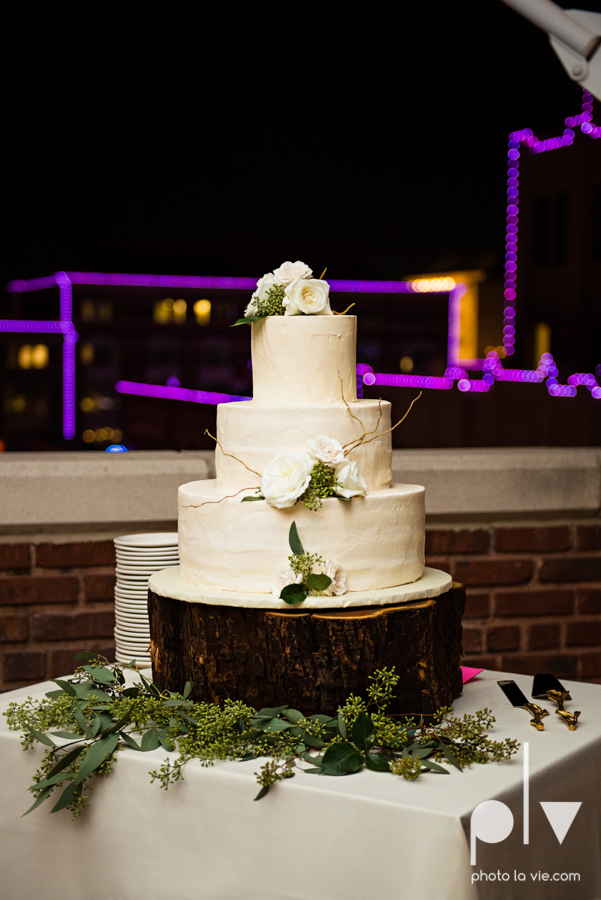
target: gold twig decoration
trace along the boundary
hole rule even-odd
[[[327,271],[327,266],[323,271],[321,275],[319,280],[322,280],[324,277]]]
[[[204,433],[214,440],[219,447],[223,455],[233,458],[244,466],[247,470],[261,478],[261,473],[259,473],[249,467],[241,460],[237,457],[232,454],[226,453],[223,449],[222,445],[219,440],[215,437],[206,429]]]
[[[377,438],[393,431],[404,421],[409,414],[413,406],[422,395],[422,391],[421,390],[417,397],[414,398],[402,419],[389,429],[376,435],[368,440],[362,442],[366,444]]]
[[[249,487],[244,487],[234,494],[230,495],[227,495],[216,501],[206,501],[202,503],[197,505],[193,504],[188,504],[193,508],[199,508],[205,505],[222,503],[221,502],[225,499],[233,498],[237,496],[242,492],[248,490],[252,490],[256,489],[256,486]]]
[[[332,311],[336,315],[345,315],[352,307],[356,305],[357,304],[353,303],[342,312]]]
[[[343,380],[338,369],[338,376],[340,383],[341,394],[342,400],[347,410],[352,418],[356,420],[359,424],[362,430],[362,439],[366,433],[365,428],[363,423],[352,411],[348,403],[345,398],[344,394],[343,385]],[[354,441],[350,442],[354,444]]]

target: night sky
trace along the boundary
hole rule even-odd
[[[327,265],[329,278],[397,278],[429,268],[490,264],[503,250],[506,140],[509,130],[529,126],[542,136],[561,133],[564,116],[578,112],[581,89],[567,78],[545,35],[498,0],[474,2],[381,5],[363,4],[360,14],[341,4],[214,6],[202,4],[54,7],[17,9],[5,38],[8,94],[3,143],[10,155],[5,167],[5,220],[10,228],[2,257],[2,280],[41,276],[60,269],[181,274],[260,275],[287,259],[302,259],[319,272]]]

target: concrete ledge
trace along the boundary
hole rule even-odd
[[[121,454],[75,452],[57,453],[0,453],[0,532],[6,533],[87,530],[122,534],[128,531],[172,530],[177,517],[177,489],[181,483],[214,477],[214,456],[212,451],[137,451]],[[393,454],[394,481],[422,484],[426,487],[426,508],[429,521],[500,519],[511,517],[534,518],[588,517],[598,515],[601,507],[601,451],[594,448],[490,448],[447,450],[396,450]]]
[[[2,531],[37,530],[46,526],[87,525],[113,527],[119,533],[124,533],[120,523],[139,523],[144,524],[174,522],[177,518],[177,487],[185,482],[211,477],[213,452],[139,451],[117,454],[76,452],[6,453],[0,455],[0,527]]]

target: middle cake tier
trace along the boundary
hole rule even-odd
[[[290,527],[294,521],[305,552],[315,553],[340,565],[347,575],[346,585],[349,592],[375,590],[414,582],[422,576],[424,563],[425,518],[424,488],[416,485],[397,484],[348,501],[331,498],[324,500],[321,510],[311,511],[302,502],[285,509],[275,509],[264,501],[242,502],[244,492],[232,497],[227,488],[213,480],[194,482],[180,486],[178,495],[180,575],[188,583],[229,591],[270,593],[273,571],[288,564]]]
[[[215,457],[217,482],[235,490],[244,487],[254,488],[260,484],[260,477],[249,470],[260,473],[279,452],[307,451],[307,440],[323,435],[336,439],[344,446],[360,438],[366,431],[365,442],[350,452],[349,459],[357,462],[366,480],[368,492],[388,487],[392,478],[391,461],[391,406],[389,402],[372,399],[354,401],[348,409],[343,403],[307,403],[279,405],[248,401],[220,404],[217,409],[217,436],[223,450],[217,445]]]

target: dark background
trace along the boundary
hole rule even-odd
[[[182,5],[56,8],[15,10],[3,51],[7,64],[8,107],[4,115],[6,241],[2,261],[2,280],[41,276],[61,269],[188,274],[261,275],[284,259],[304,259],[333,278],[397,278],[426,268],[484,264],[503,253],[506,140],[509,130],[529,126],[541,134],[561,134],[564,116],[579,111],[580,88],[566,76],[544,34],[498,0],[364,7],[354,14],[346,4],[239,6]]]
[[[246,7],[195,5],[57,8],[13,10],[3,49],[8,102],[4,114],[4,217],[7,227],[0,279],[28,279],[60,270],[258,276],[287,260],[304,259],[318,274],[327,265],[329,278],[396,279],[422,272],[484,267],[499,292],[504,254],[507,137],[511,130],[529,126],[542,138],[562,133],[565,116],[579,113],[582,90],[567,77],[543,33],[498,0],[366,7],[355,13],[345,4]],[[550,398],[544,385],[497,384],[487,396],[427,390],[408,424],[394,434],[398,446],[460,446],[600,443],[599,404],[582,388],[572,401]],[[175,402],[116,398],[114,416],[125,418],[126,443],[133,448],[205,447],[204,427],[214,428],[215,408]],[[45,408],[46,424],[28,426],[25,412],[12,438],[6,425],[7,449],[83,448],[82,429],[112,424],[102,411],[78,419],[78,439],[64,444],[60,435],[60,357],[49,340],[52,372],[13,373],[11,391],[27,394],[27,409]],[[366,299],[359,314],[360,360],[397,372],[399,359],[373,361],[364,347],[376,301]],[[79,366],[77,399],[93,389],[110,395],[119,373],[105,370],[106,385],[94,385]],[[398,387],[381,391],[400,418],[416,390]],[[563,380],[580,365],[592,372],[601,355],[589,346],[586,361],[558,360]],[[532,366],[531,333],[518,330],[515,365]],[[54,317],[56,299],[50,291],[30,296],[38,317]],[[569,324],[579,353],[582,332],[598,345],[585,314]],[[200,371],[181,386],[249,392],[244,386],[211,385]],[[121,325],[100,323],[87,335],[75,309],[82,342]],[[601,143],[576,135],[589,160]],[[9,295],[0,289],[0,315],[11,315]],[[151,359],[135,324],[139,358]],[[232,316],[210,326],[228,335]],[[177,326],[160,326],[165,334],[185,333]],[[501,334],[500,303],[493,330]],[[379,324],[384,331],[392,313],[386,312]],[[124,362],[136,357],[121,348]],[[188,337],[197,340],[192,321]]]

